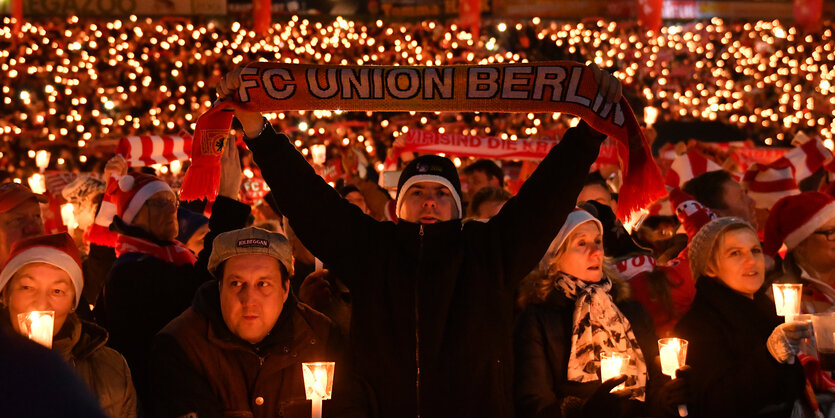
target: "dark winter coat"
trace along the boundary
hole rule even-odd
[[[794,401],[801,396],[805,384],[803,370],[799,363],[792,365],[778,363],[767,350],[766,341],[776,326],[783,321],[776,315],[774,303],[761,290],[752,300],[732,290],[714,279],[703,277],[696,282],[697,293],[692,306],[675,328],[676,335],[689,341],[686,363],[692,367],[691,382],[694,398],[693,404],[688,406],[691,417],[731,418],[746,417],[789,417]]]
[[[53,339],[53,350],[61,355],[96,397],[104,412],[111,418],[128,418],[137,416],[137,398],[131,378],[131,374],[125,359],[113,349],[105,346],[108,336],[104,329],[92,323],[80,319],[72,312],[67,317],[62,328]],[[0,326],[4,332],[13,333],[8,310],[3,308],[0,312]]]
[[[189,307],[199,286],[211,278],[206,268],[214,237],[223,232],[244,227],[250,211],[250,206],[219,196],[213,207],[213,212],[210,222],[210,232],[205,239],[205,246],[194,266],[187,264],[178,266],[143,253],[125,253],[118,258],[110,271],[100,303],[104,303],[102,323],[110,333],[109,345],[124,355],[133,373],[134,381],[140,400],[144,401],[147,376],[148,358],[152,339],[163,327]],[[135,228],[126,228],[128,233],[138,235],[143,233]],[[146,235],[138,237],[155,241]]]
[[[561,290],[552,290],[543,302],[530,305],[524,309],[517,320],[514,335],[514,350],[515,358],[514,385],[516,418],[577,417],[583,404],[600,385],[600,381],[579,383],[567,380],[567,370],[572,338],[575,301],[567,298]],[[665,380],[652,360],[658,355],[657,340],[652,318],[643,306],[638,302],[627,298],[626,284],[615,281],[611,291],[616,304],[628,321],[643,354],[647,367],[647,398],[654,396],[654,383]],[[626,408],[636,413],[646,408],[632,401]]]
[[[191,307],[165,327],[155,339],[151,357],[150,385],[151,417],[178,417],[194,413],[200,417],[275,417],[306,418],[311,416],[311,401],[306,400],[301,362],[336,361],[334,375],[338,379],[333,389],[333,398],[324,402],[324,416],[344,417],[365,416],[360,384],[347,385],[349,373],[342,355],[342,339],[335,325],[321,314],[301,303],[290,294],[274,327],[264,340],[254,345],[242,340],[230,331],[223,320],[220,305],[218,283],[209,281],[201,287]],[[345,410],[346,406],[358,407],[354,410]]]
[[[322,180],[283,134],[276,134],[269,125],[258,138],[246,140],[280,207],[304,245],[346,283],[352,294],[351,346],[357,370],[374,388],[381,417],[511,417],[512,314],[515,288],[520,280],[535,267],[574,205],[591,163],[595,160],[602,136],[584,126],[569,130],[514,197],[487,223],[473,222],[462,225],[459,219],[426,226],[408,222],[378,222],[344,199]]]

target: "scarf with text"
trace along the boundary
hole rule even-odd
[[[630,359],[624,373],[627,377],[625,388],[631,391],[630,397],[641,400],[645,398],[647,375],[647,366],[641,349],[633,333],[631,325],[615,304],[609,292],[613,283],[606,277],[595,283],[588,283],[563,273],[557,273],[561,276],[555,282],[556,288],[562,291],[569,300],[576,301],[573,316],[573,328],[567,373],[568,380],[578,382],[587,382],[600,380],[600,352],[628,354]]]
[[[561,112],[577,115],[599,131],[615,138],[624,181],[619,197],[619,217],[623,219],[667,194],[664,184],[633,111],[623,97],[618,103],[606,103],[590,68],[578,62],[561,61],[529,63],[449,66],[353,66],[288,64],[273,62],[256,62],[246,65],[242,70],[240,87],[232,100],[219,101],[197,120],[192,151],[192,166],[186,174],[180,198],[184,200],[216,197],[219,184],[220,160],[224,141],[231,126],[234,108],[263,112],[306,110],[453,112]]]

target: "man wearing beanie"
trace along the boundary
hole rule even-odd
[[[284,235],[252,227],[221,233],[214,240],[207,270],[217,279],[201,285],[190,308],[165,327],[155,338],[150,363],[150,415],[158,418],[190,416],[241,416],[307,418],[311,413],[311,402],[306,400],[302,362],[335,361],[333,399],[324,404],[325,416],[345,417],[364,416],[365,410],[359,384],[344,385],[352,375],[344,358],[342,338],[334,323],[298,300],[291,290],[289,279],[293,268],[291,247]],[[358,416],[348,406],[359,402]]]
[[[110,333],[110,345],[124,355],[131,368],[135,385],[141,404],[145,403],[148,357],[153,336],[169,322],[189,307],[198,287],[210,278],[205,268],[208,257],[206,251],[197,256],[175,239],[179,231],[177,219],[178,198],[165,182],[154,176],[138,173],[126,173],[117,180],[111,178],[100,212],[112,211],[111,229],[119,234],[116,243],[116,260],[110,270],[95,312],[97,319]],[[218,233],[243,227],[249,215],[249,206],[236,201],[242,175],[236,147],[230,146],[223,151],[219,196],[213,207],[213,213],[209,222],[210,230],[205,239],[209,252],[211,240]]]
[[[450,159],[424,155],[413,160],[401,175],[396,201],[397,223],[376,221],[343,199],[319,177],[285,135],[278,134],[260,114],[239,109],[235,112],[244,129],[246,142],[291,226],[307,247],[347,284],[353,296],[350,345],[357,372],[371,384],[381,417],[512,417],[512,395],[511,344],[514,291],[520,280],[533,269],[571,211],[604,136],[583,123],[568,131],[517,193],[490,222],[461,223],[463,209],[459,174]],[[601,95],[610,103],[620,99],[620,81],[600,72]],[[222,98],[237,90],[241,80],[239,71],[228,74],[217,89]]]

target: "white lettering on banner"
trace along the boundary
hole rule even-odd
[[[628,280],[633,278],[643,272],[651,272],[656,266],[656,261],[652,256],[644,255],[639,255],[641,256],[634,257],[620,261],[616,265],[617,270]]]
[[[446,153],[454,155],[490,158],[519,159],[539,160],[545,157],[550,149],[555,145],[556,141],[537,139],[521,139],[514,141],[506,140],[493,136],[475,136],[456,133],[440,133],[433,131],[410,130],[406,135],[403,150],[436,153]]]

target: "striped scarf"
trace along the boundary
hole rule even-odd
[[[573,328],[567,374],[568,381],[587,382],[600,380],[600,352],[614,352],[628,354],[630,359],[625,372],[627,379],[625,386],[631,393],[630,397],[640,400],[645,400],[647,369],[644,356],[632,331],[631,325],[615,304],[609,292],[613,283],[606,277],[595,283],[588,283],[561,272],[555,283],[556,288],[562,291],[569,300],[576,301],[573,316]]]
[[[161,246],[147,240],[126,235],[119,234],[116,243],[115,250],[117,258],[126,253],[140,253],[150,255],[164,261],[178,266],[187,264],[194,265],[197,260],[195,255],[187,248],[181,242],[175,241],[170,245]]]

